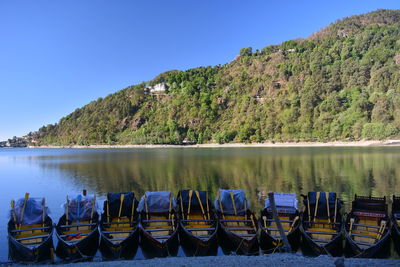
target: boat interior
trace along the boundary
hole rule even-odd
[[[241,237],[250,240],[256,235],[257,231],[257,227],[255,221],[254,215],[247,209],[247,200],[243,201],[243,208],[244,212],[241,214],[237,211],[241,203],[236,203],[234,196],[232,192],[230,192],[230,198],[232,203],[231,204],[233,208],[233,214],[224,211],[224,206],[222,203],[220,194],[218,194],[218,201],[220,213],[220,217],[219,220],[226,230],[240,236]]]
[[[158,240],[163,241],[170,238],[173,233],[176,229],[175,214],[171,212],[166,213],[145,213],[144,218],[142,216],[142,222],[141,220],[142,225],[146,232],[150,234],[154,238]]]
[[[181,222],[183,227],[193,235],[201,239],[207,239],[215,232],[216,228],[216,222],[215,218],[210,216],[210,204],[207,196],[207,192],[203,191],[186,190],[182,190],[178,196],[181,215]],[[183,199],[187,199],[187,203],[184,203]],[[201,196],[203,196],[203,200],[202,201]]]
[[[294,227],[298,224],[299,220],[298,212],[292,213],[293,212],[281,211],[280,213],[278,209],[278,215],[283,229],[285,233],[286,236],[296,228]],[[266,210],[265,209],[262,215],[262,222],[263,230],[267,232],[270,235],[275,238],[280,238],[280,235],[278,227],[272,213]]]
[[[340,217],[338,211],[340,208],[340,203],[338,199],[334,193],[324,192],[315,192],[315,203],[311,203],[310,198],[311,194],[309,193],[306,199],[306,211],[304,215],[303,222],[303,227],[306,234],[317,244],[321,246],[325,245],[335,238],[339,233],[341,228]]]
[[[353,202],[352,212],[350,214],[350,218],[347,222],[346,229],[348,233],[354,241],[359,247],[364,249],[378,242],[384,235],[387,230],[388,232],[387,217],[387,207],[385,198],[365,197],[356,196],[355,200]]]
[[[392,211],[393,219],[393,224],[394,222],[397,226],[398,228],[400,225],[400,197],[395,197],[397,196],[393,195]]]
[[[65,213],[64,218],[60,219],[60,222],[57,227],[58,233],[60,238],[69,243],[77,243],[87,237],[92,232],[97,228],[98,215],[94,218],[96,198],[95,196],[86,198],[86,193],[84,190],[82,201],[80,196],[70,201],[67,195],[67,199],[65,207]]]
[[[125,198],[125,194],[121,192],[118,207],[118,213],[114,218],[110,212],[110,204],[109,195],[107,195],[107,199],[105,203],[106,207],[106,219],[102,223],[102,232],[109,240],[115,244],[121,243],[123,241],[133,233],[137,226],[137,216],[135,216],[135,199],[132,192],[132,200],[127,203],[130,207],[129,210],[124,210],[124,204]],[[126,214],[128,216],[122,216]]]
[[[22,244],[28,246],[35,246],[40,244],[48,237],[51,232],[52,226],[47,221],[46,223],[47,217],[46,207],[44,198],[39,202],[29,198],[29,193],[26,193],[23,201],[21,207],[17,210],[22,212],[17,214],[14,200],[11,201],[11,208],[14,225],[14,229],[11,230],[11,235],[18,241]],[[28,223],[24,224],[22,223],[18,224],[17,221],[23,221],[23,217],[31,218],[35,218],[34,222],[41,221],[41,223]]]

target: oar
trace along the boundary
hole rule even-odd
[[[29,197],[29,193],[26,193],[25,196],[24,201],[23,208],[21,212],[21,217],[20,222],[19,229],[21,229],[24,215],[25,210],[27,202]]]
[[[108,193],[107,196],[107,202],[106,200],[107,205],[107,207],[106,205],[107,211],[106,210],[107,213],[107,223],[110,223],[110,217],[109,206],[109,202]]]
[[[329,222],[331,222],[330,213],[329,197],[329,192],[325,192],[325,197],[327,205],[327,211]]]
[[[173,231],[175,231],[174,220],[174,216],[176,215],[172,214],[171,218],[171,222]]]
[[[182,219],[184,220],[185,219],[184,214],[183,199],[182,192],[181,190],[180,197],[180,203],[181,209]]]
[[[313,220],[315,223],[316,219],[318,207],[318,204],[320,196],[320,192],[317,192],[316,195],[316,202],[314,216],[314,220]]]
[[[223,219],[224,221],[225,219],[223,208],[221,201],[220,193],[218,191],[218,197],[220,209]]]
[[[266,216],[262,216],[264,227],[265,228],[267,228],[267,224],[266,223],[267,217]]]
[[[148,208],[147,201],[147,197],[146,192],[144,196],[144,201],[146,213],[146,217],[148,221],[149,219]]]
[[[208,220],[210,220],[209,205],[208,201],[209,203],[208,198],[208,193],[206,190],[206,198],[207,210]]]
[[[351,237],[352,228],[355,221],[355,219],[353,218],[350,219],[349,235]]]
[[[247,220],[247,202],[245,199],[244,204],[245,216],[245,220]]]
[[[250,218],[252,222],[253,227],[255,232],[257,232],[257,228],[255,224],[253,215],[251,213]]]
[[[11,200],[11,207],[13,219],[15,224],[17,224],[16,218],[15,207],[15,201],[13,200]]]
[[[376,240],[379,240],[382,236],[386,225],[386,221],[382,220],[381,223],[380,228],[378,232],[378,234],[376,238]]]
[[[168,219],[171,220],[171,216],[172,206],[172,193],[170,193],[170,201],[169,210],[169,214]]]
[[[336,223],[337,212],[337,208],[338,200],[336,196],[335,200],[335,204],[334,215],[334,223]]]
[[[125,195],[126,194],[121,194],[120,197],[120,204],[118,216],[118,222],[120,222],[120,220],[122,209],[124,199]]]
[[[66,206],[65,211],[66,225],[68,225],[68,220],[69,214],[68,216],[69,203],[69,199],[67,194],[66,199]]]
[[[133,197],[132,205],[131,216],[131,223],[133,223],[135,208],[135,197]]]
[[[290,233],[294,227],[299,218],[299,216],[296,216],[293,221],[288,231],[288,233]]]
[[[237,212],[234,199],[234,196],[232,192],[230,192],[230,196],[232,201],[233,209],[234,207],[234,212],[235,216],[237,216]]]
[[[96,195],[94,195],[93,200],[92,206],[91,215],[90,223],[92,223],[93,218],[94,214],[94,211],[96,203]]]
[[[193,192],[193,190],[190,190],[189,193],[189,200],[188,207],[187,218],[189,221],[190,214],[191,204],[191,200]]]
[[[46,226],[45,225],[45,198],[43,198],[42,203],[42,227]]]
[[[311,221],[311,215],[310,204],[309,195],[307,195],[307,203],[308,213],[309,221]]]
[[[204,209],[201,201],[200,196],[198,191],[195,191],[195,193],[199,202],[202,213],[205,220],[207,220],[206,217]]]

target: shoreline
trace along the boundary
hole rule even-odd
[[[400,146],[400,140],[363,140],[359,141],[344,141],[322,142],[279,142],[271,143],[273,142],[257,143],[229,143],[225,144],[211,143],[205,144],[183,145],[179,145],[159,144],[155,145],[151,144],[139,145],[73,145],[55,146],[51,145],[35,146],[27,146],[27,148],[40,148],[51,149],[53,148],[58,149],[62,148],[81,149],[94,148],[94,149],[117,148],[247,148],[251,147],[258,148],[275,148],[298,147],[375,147]]]

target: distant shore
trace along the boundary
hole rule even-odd
[[[323,142],[282,142],[248,143],[232,143],[222,144],[212,143],[206,144],[184,145],[176,145],[160,144],[154,145],[150,144],[140,145],[79,145],[57,146],[28,146],[28,148],[78,148],[82,149],[89,148],[229,148],[252,147],[280,148],[285,147],[368,147],[391,146],[400,146],[400,140],[363,140],[359,141],[345,141]]]

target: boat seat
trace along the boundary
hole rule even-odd
[[[359,227],[372,228],[376,229],[380,229],[380,226],[371,225],[361,224],[353,224],[353,226]]]
[[[215,230],[215,228],[185,228],[189,231],[211,231]]]
[[[134,231],[132,230],[120,230],[116,231],[103,231],[103,234],[110,234],[125,233],[131,233]]]
[[[385,218],[386,216],[386,214],[385,213],[375,212],[369,212],[359,211],[355,211],[354,210],[353,215],[360,217],[364,217],[381,218]]]
[[[77,232],[75,230],[75,233],[66,233],[62,235],[59,236],[62,238],[64,238],[69,236],[73,236],[78,234],[82,236],[86,236],[90,234],[91,233],[87,233]]]
[[[22,241],[34,239],[39,239],[46,238],[50,235],[34,235],[36,236],[26,237],[20,238],[16,238],[17,241]]]
[[[52,228],[50,227],[39,227],[35,228],[29,228],[17,230],[11,230],[11,233],[25,232],[29,231],[45,230]],[[40,231],[42,232],[44,231]]]

